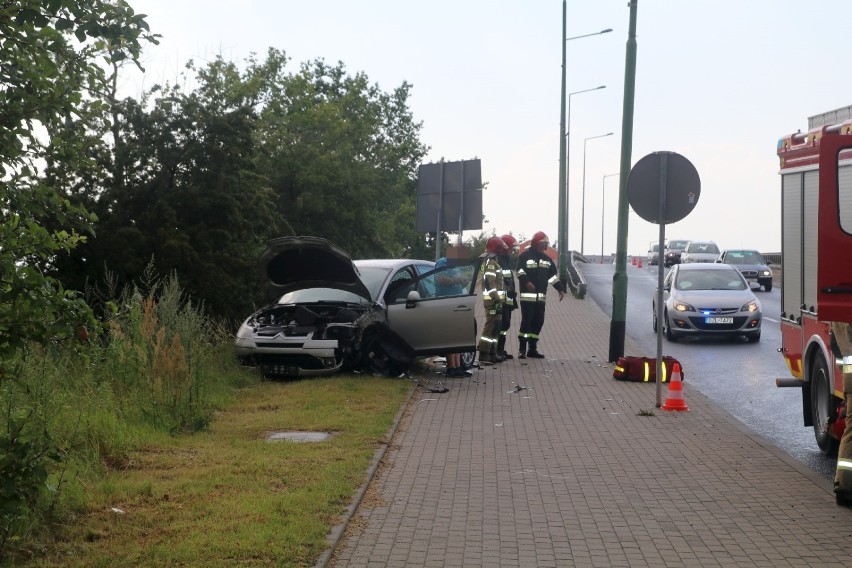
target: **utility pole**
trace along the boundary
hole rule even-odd
[[[624,354],[626,327],[627,281],[627,265],[626,260],[629,204],[627,190],[627,185],[631,164],[636,65],[636,28],[638,0],[629,0],[630,15],[628,37],[626,52],[622,129],[622,136],[619,191],[616,266],[613,278],[613,302],[609,349],[609,362],[615,362]]]

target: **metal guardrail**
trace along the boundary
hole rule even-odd
[[[569,261],[567,269],[568,277],[568,286],[572,295],[579,299],[584,299],[587,291],[587,285],[583,276],[577,268],[575,262],[582,262],[589,263],[588,259],[574,251],[569,251]]]
[[[776,253],[761,253],[765,260],[766,260],[774,265],[781,265],[781,259],[782,253],[778,252]]]

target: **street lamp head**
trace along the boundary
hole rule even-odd
[[[572,40],[577,39],[599,35],[611,32],[614,30],[608,28],[597,32],[570,37],[564,38],[566,42]],[[564,36],[564,27],[563,29],[563,38]]]

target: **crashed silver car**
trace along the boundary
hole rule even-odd
[[[235,345],[236,356],[244,364],[256,367],[267,377],[317,376],[333,374],[342,369],[397,376],[409,368],[416,357],[475,351],[476,332],[474,287],[478,262],[434,269],[434,262],[411,259],[352,260],[346,251],[321,238],[301,236],[273,239],[260,257],[261,273],[267,282],[269,298],[277,298],[276,302],[255,312],[244,321],[236,334]],[[465,287],[450,290],[440,284],[447,273],[470,283]]]

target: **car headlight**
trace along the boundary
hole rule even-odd
[[[696,311],[691,305],[681,302],[676,302],[674,305],[675,310],[681,312],[692,312]]]
[[[762,276],[771,276],[771,271],[767,270],[763,270],[762,272]]]
[[[238,330],[236,334],[236,338],[243,339],[251,337],[253,332],[253,328],[248,325],[245,321]]]
[[[759,305],[757,301],[753,301],[746,304],[742,306],[741,311],[753,313],[758,311],[759,309]]]

